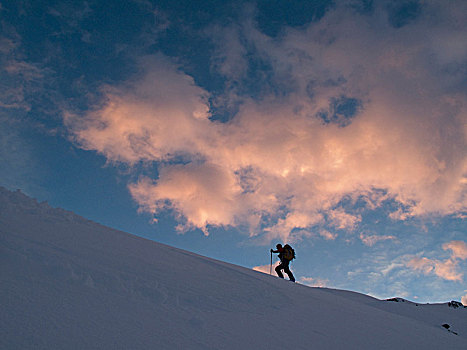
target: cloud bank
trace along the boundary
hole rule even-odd
[[[207,235],[210,226],[235,226],[266,241],[278,238],[291,241],[312,235],[316,228],[325,239],[333,240],[340,231],[354,232],[362,220],[361,213],[352,209],[362,202],[368,210],[381,210],[388,201],[396,204],[386,215],[396,220],[429,215],[460,215],[467,210],[467,113],[465,87],[467,49],[460,38],[467,33],[465,16],[467,5],[461,1],[450,7],[432,2],[425,3],[420,14],[406,25],[395,27],[388,19],[384,8],[377,7],[370,13],[360,13],[345,5],[337,5],[319,21],[299,29],[287,29],[277,38],[268,37],[258,30],[252,16],[239,24],[216,31],[212,43],[219,44],[219,35],[225,43],[217,46],[212,68],[224,77],[227,85],[222,100],[238,104],[237,112],[225,123],[214,118],[212,104],[215,98],[177,65],[161,55],[140,60],[140,73],[124,85],[103,88],[106,99],[83,117],[68,112],[65,121],[75,141],[84,149],[97,151],[112,161],[133,165],[139,162],[157,162],[159,171],[154,177],[143,177],[129,185],[130,192],[142,210],[157,214],[164,210],[172,210],[180,221],[179,232],[199,228]],[[261,60],[267,68],[256,83],[258,89],[254,95],[246,93],[253,83],[248,76],[252,63],[244,53],[253,49],[256,62]],[[379,240],[395,238],[360,236],[370,246]],[[424,270],[430,266],[423,261],[412,262]]]

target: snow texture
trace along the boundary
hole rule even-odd
[[[52,208],[46,203],[39,203],[19,192],[11,192],[0,187],[0,274],[1,278],[0,349],[7,349],[325,349],[467,349],[467,309],[460,304],[417,304],[398,298],[391,301],[379,300],[355,292],[307,287],[248,269],[218,261],[141,238],[94,223],[65,210]]]

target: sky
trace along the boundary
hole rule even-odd
[[[467,3],[463,1],[379,1],[359,0],[337,1],[194,1],[14,1],[0,1],[0,185],[74,212],[102,224],[200,254],[269,273],[270,248],[285,241],[294,247],[297,257],[291,267],[298,281],[308,285],[353,290],[380,298],[401,297],[417,302],[467,301]]]

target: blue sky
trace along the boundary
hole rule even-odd
[[[106,225],[215,258],[260,270],[269,269],[269,248],[280,242],[290,242],[298,252],[292,268],[301,283],[354,290],[383,298],[398,296],[421,302],[467,300],[467,230],[465,220],[467,212],[467,131],[466,64],[467,10],[465,1],[185,1],[5,1],[0,6],[0,122],[0,184],[72,211]]]

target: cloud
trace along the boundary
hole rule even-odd
[[[431,273],[434,269],[435,262],[432,260],[424,257],[422,258],[415,258],[411,259],[408,263],[408,266],[416,270],[419,270],[425,274],[427,274]]]
[[[444,244],[443,247],[444,250],[450,250],[452,251],[451,255],[453,259],[459,259],[463,260],[467,259],[467,245],[465,242],[461,241],[452,241]]]
[[[366,235],[362,233],[359,235],[360,238],[364,244],[371,247],[372,246],[379,242],[389,240],[396,240],[398,239],[394,236],[390,235]]]
[[[253,270],[261,272],[269,275],[271,270],[271,274],[274,274],[275,276],[275,272],[274,269],[279,265],[279,261],[275,261],[277,262],[274,262],[272,267],[272,269],[270,265],[266,265],[258,266],[253,267]]]
[[[31,96],[38,94],[40,84],[45,76],[46,71],[42,69],[36,64],[26,62],[21,51],[21,45],[22,37],[12,28],[4,28],[8,35],[0,35],[0,51],[2,55],[0,59],[0,109],[8,110],[10,109],[16,112],[25,111],[27,112],[31,110]],[[2,23],[1,27],[8,27],[6,23]]]
[[[0,179],[1,185],[13,190],[20,189],[26,193],[42,194],[46,191],[39,185],[47,175],[44,164],[39,162],[35,148],[29,137],[25,136],[21,127],[27,124],[20,118],[15,118],[1,112],[0,110],[0,162],[2,165],[0,168]]]
[[[103,106],[92,111],[83,117],[69,113],[65,113],[65,123],[73,133],[74,139],[82,148],[89,150],[97,150],[112,161],[119,161],[131,164],[141,161],[160,161],[187,154],[205,153],[198,147],[203,147],[203,140],[209,140],[209,132],[212,127],[207,119],[208,115],[208,107],[205,100],[206,92],[195,85],[192,78],[178,71],[177,67],[161,56],[152,58],[142,59],[140,64],[145,74],[117,90],[107,85],[102,89],[106,96]]]
[[[143,210],[156,214],[160,210],[170,208],[174,210],[181,216],[186,218],[187,223],[179,227],[181,232],[198,227],[207,235],[207,226],[234,226],[236,222],[235,214],[239,214],[243,211],[238,206],[240,202],[236,199],[240,192],[235,177],[218,166],[205,164],[199,165],[190,163],[186,165],[167,165],[160,169],[159,181],[155,182],[148,178],[143,178],[137,183],[129,185],[130,191],[133,197],[140,205]]]
[[[352,215],[345,212],[343,208],[339,208],[328,213],[328,218],[330,225],[334,226],[335,228],[340,229],[354,230],[359,222],[361,221],[361,215]]]
[[[396,262],[392,262],[387,265],[386,266],[385,268],[381,269],[381,272],[383,276],[386,276],[391,272],[397,269],[399,269],[405,266],[404,264]]]
[[[306,285],[313,287],[324,287],[328,286],[329,282],[327,279],[314,278],[310,277],[301,277],[300,280],[300,282]]]
[[[463,296],[462,295],[461,301],[464,306],[467,306],[467,294]]]
[[[424,257],[415,257],[407,262],[407,266],[426,275],[433,273],[444,279],[452,281],[462,281],[463,277],[463,273],[458,270],[459,260],[467,260],[467,246],[465,242],[461,241],[452,241],[443,245],[443,250],[452,250],[451,256],[445,260],[431,259]]]
[[[383,8],[378,7],[370,14],[357,13],[339,4],[319,21],[298,29],[287,29],[282,36],[274,39],[261,33],[250,18],[231,29],[219,30],[216,36],[223,35],[225,45],[218,45],[213,68],[221,73],[229,86],[239,86],[245,89],[227,90],[221,98],[241,101],[237,112],[228,122],[222,123],[212,118],[209,101],[213,97],[175,64],[161,56],[141,60],[141,72],[125,85],[102,88],[107,99],[83,116],[68,113],[64,119],[76,143],[85,149],[98,151],[112,161],[133,165],[139,162],[157,162],[160,172],[152,178],[144,177],[130,185],[130,191],[141,208],[156,215],[163,210],[173,210],[181,222],[180,231],[198,227],[207,234],[209,225],[243,227],[252,236],[265,235],[265,239],[291,240],[310,235],[312,231],[327,232],[326,227],[353,232],[363,219],[341,203],[346,198],[364,198],[368,209],[379,210],[384,200],[393,200],[398,207],[388,216],[401,221],[414,216],[459,214],[467,209],[467,175],[466,138],[467,102],[462,80],[467,52],[454,42],[444,45],[446,53],[435,45],[451,33],[467,33],[459,14],[434,3],[426,4],[421,13],[407,25],[396,28],[388,22]],[[255,96],[248,95],[248,67],[252,64],[244,56],[250,47],[255,57],[269,67],[254,85],[265,88]],[[368,245],[393,236],[364,236],[362,240]],[[449,275],[449,266],[439,266],[436,270]],[[429,11],[438,11],[438,21],[433,22]],[[323,234],[324,239],[332,239],[332,235]]]
[[[42,68],[40,64],[27,62],[22,45],[22,38],[8,22],[2,20],[0,24],[0,138],[0,181],[2,185],[14,190],[20,188],[29,194],[43,194],[44,190],[40,184],[45,176],[46,170],[43,161],[37,158],[36,146],[29,131],[33,129],[43,131],[44,127],[41,121],[40,113],[36,113],[31,119],[29,113],[32,109],[34,101],[44,97],[44,83],[50,72],[46,69]],[[41,108],[48,109],[44,105],[44,100],[41,100]],[[4,15],[4,11],[0,6],[0,16]]]
[[[333,233],[330,232],[324,229],[323,229],[318,233],[326,240],[335,240],[337,238],[337,234]]]

